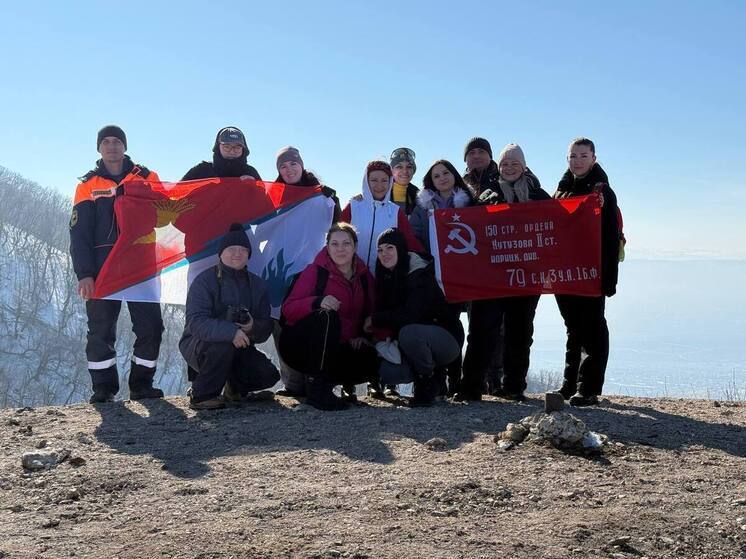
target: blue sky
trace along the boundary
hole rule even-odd
[[[274,179],[276,150],[290,143],[300,149],[307,166],[338,191],[343,202],[358,191],[365,163],[405,144],[417,151],[417,184],[433,159],[446,157],[463,169],[463,144],[474,135],[488,137],[496,154],[508,141],[522,144],[529,165],[551,193],[564,170],[566,146],[574,136],[585,135],[596,141],[598,158],[609,174],[623,210],[630,257],[746,257],[743,217],[746,203],[746,123],[745,4],[741,2],[470,2],[280,2],[124,2],[38,2],[3,6],[0,165],[71,196],[78,178],[96,161],[95,134],[102,125],[115,122],[127,131],[130,156],[174,181],[199,160],[208,159],[216,131],[224,125],[238,125],[246,134],[252,151],[250,159],[266,179]]]

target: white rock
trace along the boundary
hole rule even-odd
[[[36,471],[51,468],[55,466],[61,461],[62,457],[67,457],[62,451],[51,449],[50,450],[42,451],[27,452],[22,455],[22,465],[26,470]]]

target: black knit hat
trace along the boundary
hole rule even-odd
[[[215,142],[213,148],[213,153],[219,153],[219,143],[237,143],[241,144],[243,148],[243,152],[242,156],[247,157],[250,152],[244,135],[242,131],[235,127],[229,126],[221,129],[216,136]]]
[[[396,247],[397,251],[397,262],[395,267],[396,273],[405,274],[409,267],[409,251],[406,238],[400,229],[396,228],[390,228],[383,231],[379,236],[377,240],[377,246],[384,244],[390,244]],[[376,263],[376,274],[383,271],[382,266],[378,260]]]
[[[475,148],[480,148],[488,152],[491,160],[493,156],[492,150],[490,144],[486,139],[479,137],[474,137],[467,143],[464,152],[464,161],[466,161],[466,156],[469,151]]]
[[[408,253],[408,247],[406,238],[399,228],[388,228],[380,234],[377,240],[377,246],[384,244],[390,244],[396,246],[399,255]]]
[[[218,255],[219,257],[227,247],[234,246],[241,246],[247,248],[251,257],[252,247],[243,227],[240,223],[233,223],[226,234],[222,238],[219,246]]]
[[[126,136],[124,132],[119,126],[113,125],[107,125],[102,128],[98,131],[97,138],[97,145],[96,149],[98,150],[104,138],[109,137],[115,137],[119,139],[124,145],[125,151],[127,150],[127,141]]]

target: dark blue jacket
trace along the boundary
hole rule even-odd
[[[180,350],[186,359],[193,353],[198,342],[232,342],[238,328],[236,324],[224,319],[228,306],[248,308],[254,320],[253,328],[248,337],[255,343],[265,342],[269,337],[273,329],[273,323],[266,284],[262,279],[245,269],[235,270],[220,263],[199,274],[192,283],[187,294],[185,330],[179,343]]]
[[[114,206],[119,186],[133,180],[142,180],[159,181],[158,175],[142,166],[135,165],[128,156],[125,156],[121,173],[117,176],[110,175],[101,160],[97,161],[96,167],[81,178],[81,182],[77,185],[70,224],[70,249],[74,270],[79,280],[90,277],[95,279],[118,238],[118,227],[115,219]]]

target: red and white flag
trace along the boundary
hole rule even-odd
[[[95,298],[184,304],[189,282],[200,272],[217,262],[217,247],[232,223],[242,223],[253,247],[248,269],[267,280],[273,309],[278,310],[293,276],[307,266],[322,247],[333,215],[333,202],[322,195],[320,188],[288,186],[283,184],[233,178],[210,179],[172,183],[145,181],[128,182],[114,204],[119,233],[119,237],[96,279]]]
[[[558,200],[535,201],[528,203],[492,205],[430,211],[430,243],[435,259],[436,275],[448,301],[456,302],[512,296],[537,295],[547,293],[592,296],[601,296],[600,262],[601,258],[601,213],[597,194]]]

